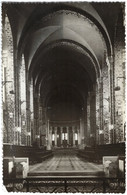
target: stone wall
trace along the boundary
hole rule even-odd
[[[125,100],[125,46],[124,33],[123,14],[121,9],[121,13],[119,15],[116,27],[115,39],[114,44],[114,65],[115,83],[115,136],[114,134],[116,143],[123,142],[125,139]]]
[[[3,106],[4,104],[3,113],[3,128],[4,134],[3,139],[4,137],[4,143],[13,143],[15,138],[16,134],[14,134],[15,124],[15,115],[14,96],[14,76],[13,57],[13,41],[10,24],[7,16],[5,16],[5,24],[3,27],[3,36],[2,49],[3,47],[2,56],[2,65],[3,71],[2,69],[3,75],[3,83],[2,81],[3,89]]]

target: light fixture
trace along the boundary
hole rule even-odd
[[[13,113],[9,113],[9,117],[12,118],[13,118]]]
[[[99,134],[102,135],[100,134],[104,134],[103,130],[99,130]]]
[[[117,83],[116,81],[116,87],[114,89],[115,91],[119,91],[121,89],[119,85],[118,84],[118,79],[123,79],[121,78],[125,79],[125,77],[117,77],[116,79]]]
[[[120,90],[120,86],[118,86],[114,88],[115,91],[119,91]]]
[[[109,130],[111,130],[115,127],[114,126],[113,124],[109,124]]]
[[[3,86],[7,83],[13,82],[11,81],[2,81],[2,84]]]
[[[38,139],[40,138],[40,135],[35,135],[35,138]],[[27,132],[27,136],[29,133],[31,132]]]
[[[47,107],[48,111],[49,110],[53,109],[51,107]]]
[[[15,94],[14,90],[11,90],[9,93],[13,95]]]
[[[22,125],[25,125],[25,121],[22,121]]]
[[[109,102],[110,98],[109,97],[107,98],[103,98]]]
[[[24,102],[28,102],[24,100],[22,102],[20,99],[20,104],[21,106]]]
[[[104,122],[106,125],[108,123],[108,119],[105,119]]]
[[[17,127],[17,132],[21,132],[21,127]]]
[[[31,132],[27,132],[27,136],[31,136]],[[37,138],[40,138],[40,135],[37,135]]]

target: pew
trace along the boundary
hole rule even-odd
[[[77,153],[78,157],[80,157],[84,159],[85,160],[91,161],[93,162],[102,163],[103,157],[104,156],[125,156],[125,143],[119,143],[117,144],[113,144],[99,145],[90,147],[86,147],[82,150],[78,150]]]
[[[29,158],[29,163],[31,164],[41,162],[44,160],[53,156],[53,152],[52,151],[48,151],[44,148],[40,148],[27,146],[20,146],[8,144],[4,144],[3,147],[3,156],[6,157],[25,157]]]

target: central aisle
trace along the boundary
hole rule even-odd
[[[76,156],[76,154],[70,151],[66,152],[65,151],[63,152],[59,151],[53,154],[55,155],[51,158],[46,160],[41,163],[40,163],[33,165],[30,166],[29,175],[51,175],[55,174],[55,175],[59,173],[60,176],[60,172],[63,176],[63,173],[68,175],[74,173],[80,175],[101,175],[103,171],[103,166],[83,160],[82,160]]]

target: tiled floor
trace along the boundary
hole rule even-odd
[[[82,160],[76,156],[76,155],[72,153],[71,155],[69,154],[65,154],[61,153],[61,154],[54,155],[51,159],[48,159],[40,163],[33,165],[30,166],[30,174],[39,173],[59,173],[66,172],[71,173],[75,172],[82,173],[92,173],[101,172],[103,171],[103,167],[104,166],[93,163]]]

